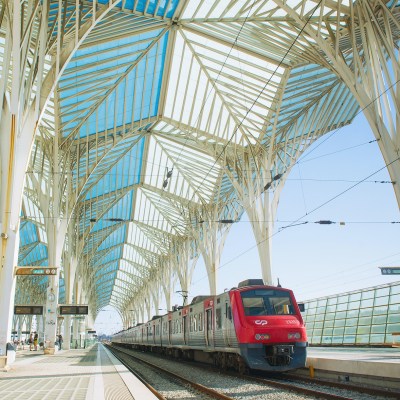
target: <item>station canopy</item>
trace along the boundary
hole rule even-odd
[[[167,265],[179,242],[201,240],[196,233],[198,224],[239,219],[244,211],[243,202],[234,185],[245,186],[244,174],[257,181],[260,163],[270,159],[271,176],[287,172],[302,152],[321,135],[351,122],[359,110],[356,102],[342,81],[331,71],[310,37],[306,38],[304,31],[306,25],[329,39],[329,24],[339,31],[345,22],[349,1],[323,1],[322,9],[318,1],[202,0],[124,0],[111,8],[88,34],[66,66],[40,124],[29,167],[21,217],[19,265],[46,265],[48,256],[47,218],[68,220],[69,226],[63,261],[73,252],[78,261],[78,276],[82,278],[96,311],[109,304],[121,309],[153,281],[155,270]],[[48,71],[52,63],[58,31],[58,1],[50,1]],[[76,26],[75,2],[64,1],[63,12],[63,41],[68,41]],[[106,9],[111,1],[80,1],[80,26],[90,22],[94,10]],[[59,197],[58,210],[40,208],[38,197],[38,187]],[[345,31],[339,45],[344,57],[351,57],[350,43]],[[54,163],[54,140],[57,136],[58,163]],[[210,219],[211,210],[217,210],[217,218]],[[246,165],[253,170],[244,171]]]

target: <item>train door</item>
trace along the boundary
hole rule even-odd
[[[230,305],[228,299],[225,302],[225,307],[223,315],[223,329],[224,341],[226,346],[231,346],[231,334],[232,315]]]
[[[171,341],[172,329],[172,320],[168,320],[168,344],[171,345]]]
[[[213,309],[211,308],[206,310],[206,330],[205,328],[206,334],[206,345],[209,347],[213,346]]]
[[[187,315],[183,317],[183,330],[184,344],[187,345],[188,341],[188,327],[187,325],[188,317]]]
[[[157,345],[158,343],[161,347],[163,343],[163,335],[166,329],[165,328],[166,324],[164,323],[163,319],[160,319],[159,322],[159,329],[157,343]]]

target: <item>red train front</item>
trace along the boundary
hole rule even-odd
[[[238,288],[230,290],[230,300],[232,309],[234,325],[241,355],[250,368],[260,370],[284,371],[305,366],[307,341],[306,331],[298,305],[291,290],[263,285],[262,281],[254,280],[249,280],[240,283]]]

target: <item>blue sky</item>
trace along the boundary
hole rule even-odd
[[[399,242],[400,224],[392,224],[391,221],[400,221],[399,212],[392,185],[372,182],[390,180],[384,161],[376,142],[367,143],[375,139],[363,115],[359,115],[351,125],[326,135],[318,141],[302,156],[300,161],[292,170],[281,194],[272,244],[272,264],[275,283],[278,277],[282,286],[293,289],[297,298],[301,301],[396,281],[393,277],[380,275],[379,266],[400,266],[400,249]],[[261,274],[256,243],[245,214],[241,220],[232,227],[223,251],[219,273],[218,292],[236,286],[239,281],[249,278],[259,278]],[[196,295],[209,293],[207,276],[202,258],[197,265],[189,295],[189,300]],[[117,318],[112,311],[102,313],[98,320],[102,323],[98,328],[109,326],[112,331],[118,330]],[[345,225],[334,224],[328,225],[314,224],[318,220],[344,221]],[[307,224],[288,227],[277,232],[280,228],[300,219],[297,223],[308,221]],[[182,304],[182,297],[174,292],[172,304]],[[346,190],[372,174],[370,178],[351,189]]]

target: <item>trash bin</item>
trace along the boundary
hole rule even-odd
[[[13,344],[9,342],[8,342],[6,346],[6,352],[7,360],[7,364],[11,364],[15,361],[16,355],[16,350]]]

